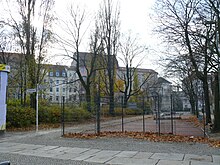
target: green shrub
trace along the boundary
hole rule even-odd
[[[29,126],[33,124],[35,124],[35,110],[29,107],[23,107],[19,105],[20,106],[14,106],[14,104],[12,104],[8,106],[7,111],[7,115],[6,120],[7,126],[8,128],[13,127],[19,128],[20,127],[25,127]]]
[[[20,106],[21,105],[20,100],[16,99],[9,99],[7,102],[7,106],[10,106],[8,107],[13,106]]]
[[[143,113],[142,109],[133,109],[125,108],[123,109],[124,115],[141,115]],[[102,107],[101,108],[101,114],[105,116],[109,116],[109,111],[108,106],[104,106]],[[122,108],[120,107],[115,107],[115,116],[121,116],[122,114]]]
[[[61,109],[59,105],[51,105],[47,104],[49,105],[40,105],[39,108],[39,113],[38,111],[39,118],[39,122],[42,123],[56,123],[60,122],[61,113]]]
[[[74,107],[70,107],[65,109],[65,113],[64,118],[65,118],[65,122],[80,121],[86,120],[92,118],[92,113],[89,112],[85,109],[80,107],[76,107],[76,106]]]
[[[36,124],[36,110],[29,107],[25,107],[20,104],[20,100],[14,100],[10,99],[12,100],[8,100],[7,109],[7,127],[10,128],[15,128],[28,127]],[[62,113],[61,110],[61,106],[58,104],[50,104],[48,101],[44,100],[39,100],[39,109],[38,113],[39,117],[39,124],[51,124],[58,123],[61,121],[61,117]],[[69,106],[65,105],[65,122],[70,121],[81,121],[86,120],[92,118],[92,114],[86,110],[86,106],[85,105],[81,107],[74,105]]]

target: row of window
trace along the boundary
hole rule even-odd
[[[52,71],[50,71],[49,74],[50,77],[53,77],[54,76],[54,72]],[[60,76],[60,72],[58,71],[56,71],[55,74],[56,77],[59,77]],[[66,77],[66,72],[64,71],[62,71],[62,77]]]
[[[66,84],[66,80],[62,80],[61,79],[62,84]],[[60,80],[56,80],[56,84],[59,85],[60,81]],[[54,82],[51,78],[50,80],[50,84],[52,84]]]
[[[61,96],[55,96],[55,101],[59,101],[63,99],[65,100],[66,99],[65,96],[59,97]],[[69,97],[69,101],[76,101],[76,95],[71,96]],[[50,96],[49,100],[52,101],[53,101],[53,96]]]
[[[72,91],[76,92],[77,90],[75,87],[73,91],[72,88],[69,88],[69,92],[73,92]],[[62,92],[66,92],[66,88],[62,88]],[[50,88],[50,92],[53,92],[53,88],[51,86]],[[59,92],[59,89],[61,88],[57,87],[56,90],[56,92]]]

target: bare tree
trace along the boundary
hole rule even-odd
[[[186,58],[187,54],[181,54],[181,52],[178,52],[178,49],[176,49],[176,53],[178,54],[173,54],[165,58],[164,60],[169,62],[165,65],[166,70],[165,73],[166,76],[171,78],[174,77],[178,79],[178,82],[173,82],[178,86],[180,86],[179,83],[182,83],[182,87],[181,88],[189,100],[191,107],[191,111],[192,113],[197,115],[198,117],[198,97],[196,89],[197,88],[196,85],[197,77],[193,71],[192,66],[190,61],[187,57]]]
[[[215,97],[215,101],[214,120],[214,126],[213,131],[220,131],[220,84],[219,80],[220,82],[219,60],[220,54],[219,50],[220,36],[220,14],[219,5],[220,5],[218,0],[207,0],[208,3],[210,7],[214,14],[214,19],[209,20],[209,21],[207,22],[212,24],[214,29],[215,29],[215,39],[213,43],[214,46],[211,47],[213,48],[212,53],[215,55],[217,55],[215,59],[215,75],[214,73],[215,79],[214,91]]]
[[[110,102],[109,107],[109,113],[114,116],[114,88],[116,60],[119,36],[120,35],[119,28],[120,24],[119,17],[120,14],[118,5],[114,6],[112,0],[103,0],[103,4],[100,6],[99,15],[99,22],[101,26],[101,30],[104,42],[104,47],[103,47],[107,57],[103,59],[105,59],[106,68],[108,77],[108,82],[106,83],[107,87],[107,90],[109,97]]]
[[[145,75],[145,77],[141,84],[133,84],[135,83],[135,79],[139,79],[137,77],[137,70],[140,65],[142,60],[138,61],[140,62],[135,66],[134,62],[137,58],[139,56],[145,52],[146,48],[145,46],[139,44],[138,41],[139,38],[135,37],[132,36],[131,32],[130,32],[126,35],[122,35],[122,40],[120,43],[120,47],[119,49],[122,56],[120,59],[123,63],[125,66],[125,68],[120,70],[119,71],[118,78],[123,81],[124,87],[123,89],[118,88],[121,93],[123,93],[124,97],[123,96],[124,102],[124,106],[127,106],[127,103],[131,96],[133,96],[137,95],[140,91],[143,85],[147,82],[148,78],[150,78],[151,74]],[[145,57],[143,55],[142,59]]]
[[[85,91],[85,94],[87,106],[87,110],[91,112],[91,92],[92,82],[94,81],[93,77],[97,69],[96,65],[100,47],[102,41],[101,40],[100,30],[97,23],[96,24],[94,32],[91,33],[90,38],[90,48],[91,52],[87,53],[80,52],[80,47],[83,41],[85,33],[86,33],[87,28],[86,26],[85,28],[87,15],[85,9],[81,10],[79,6],[74,7],[73,4],[70,8],[69,13],[69,19],[61,21],[63,29],[63,30],[66,34],[67,38],[62,36],[57,35],[57,38],[60,44],[65,51],[66,54],[64,56],[68,57],[74,61],[74,66],[80,82]]]
[[[160,8],[156,10],[159,15],[160,19],[159,21],[160,27],[157,31],[164,36],[165,41],[179,49],[179,52],[186,52],[183,54],[187,54],[186,58],[188,58],[192,66],[193,72],[195,72],[197,77],[203,82],[203,88],[205,100],[206,120],[207,124],[211,122],[210,106],[209,90],[208,85],[208,75],[210,68],[210,60],[209,45],[209,41],[212,37],[211,30],[205,26],[204,27],[204,22],[205,18],[209,17],[210,13],[206,12],[206,16],[202,11],[206,11],[207,4],[205,5],[204,1],[192,0],[161,0],[157,2],[157,6]]]
[[[8,7],[10,18],[4,21],[5,25],[7,25],[11,27],[16,39],[18,47],[20,47],[20,53],[24,55],[25,59],[22,65],[21,71],[22,75],[22,86],[24,86],[24,91],[28,88],[36,88],[36,84],[39,83],[42,78],[40,78],[41,69],[42,65],[41,65],[45,55],[46,55],[46,51],[48,44],[51,40],[51,33],[52,35],[51,29],[53,18],[52,9],[54,4],[54,0],[43,0],[39,1],[33,0],[19,0],[15,1],[8,1]],[[31,94],[31,107],[35,107],[35,94]],[[10,10],[10,3],[13,3],[17,5],[18,11]],[[24,92],[24,104],[26,104],[26,93]],[[35,21],[39,21],[36,26]]]

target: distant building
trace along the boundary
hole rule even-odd
[[[43,84],[47,87],[46,89],[42,91],[43,98],[47,99],[52,102],[56,102],[59,103],[63,101],[64,98],[65,102],[73,102],[78,103],[79,99],[79,86],[78,77],[74,69],[70,67],[59,65],[48,65],[47,71],[48,69],[48,71],[44,78],[44,82]]]
[[[156,84],[154,85],[153,90],[153,91],[157,92],[159,99],[159,106],[161,107],[159,107],[161,112],[170,112],[171,108],[171,101],[172,87],[172,83],[165,79],[166,78],[159,77]]]
[[[152,86],[154,86],[157,81],[158,76],[157,78],[158,73],[155,71],[151,69],[137,68],[128,68],[131,69],[131,70],[129,74],[131,75],[132,87],[129,87],[134,91],[135,89],[133,88],[140,88],[140,92],[143,92],[146,96],[147,94],[147,93]],[[122,81],[123,83],[126,78],[126,67],[119,67],[118,66],[117,71],[116,79]],[[126,81],[128,81],[127,79]],[[136,81],[138,82],[135,82]],[[136,83],[138,84],[135,84]]]
[[[64,97],[65,102],[79,103],[85,100],[85,91],[82,86],[79,80],[78,76],[76,72],[76,63],[74,60],[71,65],[72,66],[58,65],[42,64],[42,70],[41,68],[42,75],[42,79],[40,84],[39,97],[49,100],[51,102],[60,103]],[[161,111],[170,111],[170,105],[171,83],[165,79],[160,77],[158,79],[158,73],[151,69],[136,68],[135,71],[136,77],[138,81],[138,84],[142,84],[141,91],[149,95],[152,88],[156,88],[160,96],[160,107]],[[7,64],[11,66],[11,73],[9,74],[9,78],[11,83],[9,83],[9,92],[8,97],[20,99],[19,98],[23,97],[25,92],[23,86],[25,84],[20,84],[22,81],[19,76],[19,67],[22,63],[24,59],[24,55],[13,53],[7,53],[7,59],[1,59],[7,61]],[[80,71],[85,78],[89,69],[91,60],[93,55],[87,52],[80,52]],[[115,57],[114,61],[115,65],[116,79],[118,79],[121,74],[121,76],[125,73],[126,69],[125,67],[119,67],[117,59]],[[102,67],[107,76],[106,65],[107,56],[103,55],[103,56],[98,57],[98,62],[95,67]],[[116,93],[116,97],[120,94]],[[110,59],[113,61],[113,58]],[[16,81],[14,80],[19,79]]]

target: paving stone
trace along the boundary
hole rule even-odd
[[[3,147],[0,149],[4,151],[3,152],[7,153],[11,152],[15,152],[17,151],[24,150],[25,149],[25,145],[17,144],[13,146]]]
[[[8,147],[17,145],[19,143],[13,143],[9,142],[11,143],[5,142],[1,142],[0,144],[0,148],[4,147]]]
[[[31,153],[38,149],[43,147],[43,145],[28,145],[30,146],[26,146],[25,149],[17,151],[11,152],[14,153],[18,153],[23,155]]]
[[[213,161],[213,163],[219,163],[220,165],[220,155],[212,155]]]
[[[130,158],[120,157],[116,157],[106,162],[105,164],[109,164],[114,165],[114,164],[121,165],[156,165],[158,161],[159,160],[153,159],[138,159]]]
[[[191,161],[199,161],[212,162],[212,156],[206,155],[201,155],[189,154],[185,154],[184,160]]]
[[[181,160],[179,161],[183,160],[184,154],[169,153],[157,153],[153,154],[150,158],[154,159],[167,160]]]
[[[123,151],[118,154],[114,156],[119,157],[129,157],[127,158],[131,157],[130,158],[137,154],[139,152],[135,151]]]
[[[64,154],[57,155],[56,158],[59,159],[67,160],[71,160],[75,158],[80,156],[80,154],[74,153],[62,153]]]
[[[120,152],[121,151],[113,151],[103,150],[97,153],[93,156],[85,160],[85,161],[90,162],[100,163],[104,163],[114,158],[112,157],[114,156]]]
[[[8,147],[0,147],[0,153],[6,153],[10,152],[8,149]]]
[[[65,150],[68,150],[72,148],[66,147],[57,147],[59,148],[55,148],[48,150],[47,149],[47,153],[54,153],[65,152]]]
[[[59,146],[44,146],[35,150],[40,152],[41,151],[46,151],[51,150],[57,148],[59,148]]]
[[[36,151],[32,153],[32,155],[42,157],[56,158],[60,155],[64,154],[65,153],[59,152],[53,152],[55,153],[45,151],[41,152]]]
[[[206,162],[196,161],[191,161],[191,164],[189,165],[219,165],[219,163]]]
[[[183,161],[169,160],[159,160],[158,164],[156,165],[190,165],[190,162],[188,161]]]
[[[79,154],[85,152],[89,150],[89,148],[83,148],[73,147],[75,148],[71,148],[63,151],[66,153]]]
[[[139,159],[138,158],[144,159],[149,158],[153,155],[153,153],[147,152],[138,152],[133,158]]]
[[[81,161],[89,158],[95,155],[96,153],[101,152],[101,150],[95,149],[91,149],[89,150],[85,152],[84,152],[78,156],[70,160],[76,160]]]

